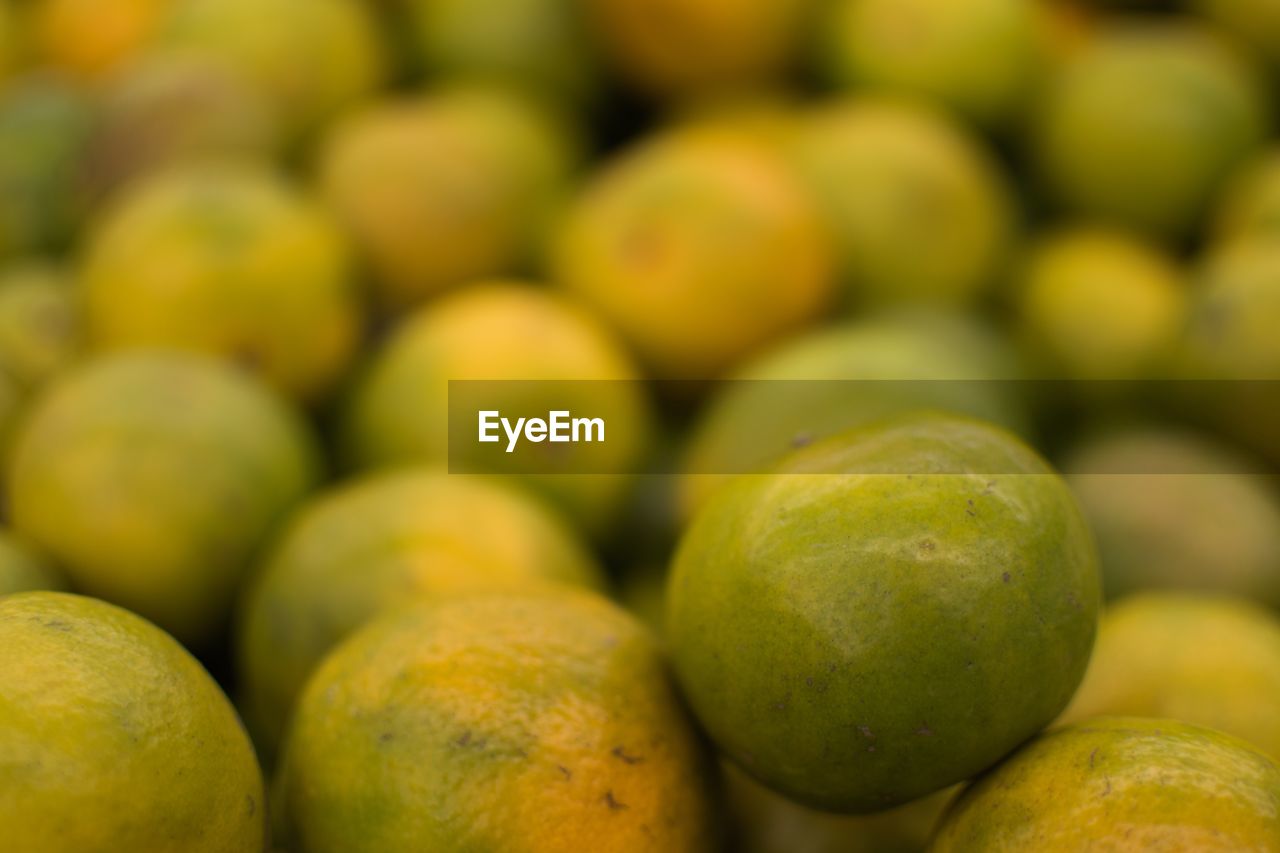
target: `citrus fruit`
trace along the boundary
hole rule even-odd
[[[1041,67],[1039,6],[1032,0],[972,0],[963,4],[946,0],[834,0],[824,20],[821,63],[828,78],[845,86],[900,93],[934,102],[982,125],[1009,124],[1023,113]]]
[[[1127,380],[1149,378],[1161,371],[1174,353],[1189,313],[1189,288],[1175,260],[1158,247],[1125,232],[1105,228],[1081,227],[1058,230],[1041,238],[1028,257],[1015,283],[1013,297],[1020,335],[1051,376],[1082,380]]]
[[[450,470],[474,469],[517,476],[552,499],[588,530],[599,534],[615,520],[648,440],[650,415],[637,371],[625,352],[589,313],[551,292],[512,282],[484,282],[427,306],[407,318],[374,355],[345,408],[342,431],[347,458],[357,469],[449,462]],[[478,411],[491,410],[514,416],[514,410],[547,412],[555,409],[603,419],[607,426],[606,441],[592,444],[527,445],[547,453],[501,453],[501,446],[475,444]],[[449,380],[488,380],[467,389],[457,388],[452,410]],[[454,425],[464,428],[450,451],[449,432]],[[496,454],[484,452],[487,447],[499,447]]]
[[[675,132],[646,141],[620,155],[589,183],[568,213],[554,250],[553,279],[596,310],[626,338],[660,378],[709,379],[726,372],[737,361],[816,319],[833,293],[833,251],[819,213],[781,153],[742,134]]]
[[[1258,234],[1280,235],[1280,149],[1272,147],[1240,168],[1226,186],[1220,197],[1215,224],[1215,236],[1224,241],[1234,238]]]
[[[232,66],[269,98],[283,129],[292,140],[314,131],[337,113],[374,91],[382,82],[385,73],[376,28],[368,5],[358,0],[177,0],[159,41],[159,51],[179,51],[208,56]]]
[[[238,658],[249,726],[266,752],[274,751],[293,703],[312,669],[334,645],[379,613],[410,600],[434,599],[464,591],[505,589],[545,580],[598,588],[604,584],[600,568],[561,519],[535,499],[500,481],[423,470],[386,473],[366,478],[313,499],[299,511],[270,550],[266,563],[253,579],[241,607],[238,634]]]
[[[0,93],[0,258],[64,249],[73,237],[83,215],[86,200],[80,181],[80,163],[91,132],[93,111],[88,98],[72,86],[53,77],[37,76],[14,79]]]
[[[1078,721],[1101,715],[1143,716],[1174,719],[1226,732],[1247,741],[1276,760],[1280,760],[1280,620],[1268,609],[1242,600],[1198,596],[1185,593],[1156,592],[1127,597],[1104,612],[1089,669],[1063,720]]]
[[[1194,12],[1204,17],[1247,44],[1273,65],[1280,66],[1280,9],[1267,0],[1192,0],[1191,7]]]
[[[80,312],[74,285],[65,271],[48,263],[29,261],[17,263],[0,271],[0,369],[8,373],[26,390],[36,389],[69,365],[77,355],[81,346]]]
[[[316,455],[303,424],[291,410],[250,378],[220,363],[177,353],[140,352],[93,360],[52,382],[25,418],[13,450],[8,486],[15,529],[49,553],[67,571],[76,588],[130,608],[192,645],[206,642],[225,620],[244,568],[276,524],[309,489],[316,478]]]
[[[664,99],[691,100],[751,89],[780,80],[796,65],[815,6],[814,0],[759,0],[750,4],[711,0],[589,0],[585,5],[594,34],[609,62],[625,80],[644,93]]]
[[[209,675],[176,641],[140,617],[99,600],[53,592],[31,592],[0,597],[0,700],[0,814],[9,850],[48,853],[104,853],[127,850],[184,853],[252,853],[265,849],[266,829],[263,781],[250,744],[229,702]]]
[[[569,591],[472,597],[406,609],[372,623],[333,652],[308,684],[290,731],[285,764],[285,799],[292,830],[301,848],[315,853],[493,849],[514,844],[524,851],[627,850],[701,851],[715,848],[712,766],[679,701],[653,637],[628,615],[597,596]]]
[[[1059,204],[1072,212],[1163,235],[1181,236],[1198,224],[1220,183],[1260,147],[1268,121],[1266,105],[1254,71],[1231,47],[1210,32],[1185,22],[1147,20],[1101,28],[1063,67],[1042,98],[1036,123],[1034,153],[1048,190]]]
[[[1135,426],[1110,431],[1082,441],[1069,451],[1062,466],[1096,537],[1107,596],[1118,597],[1137,590],[1165,588],[1230,593],[1280,605],[1280,495],[1266,479],[1250,471],[1250,459],[1197,434],[1153,426]]]
[[[1087,663],[1096,625],[1099,593],[1094,546],[1067,487],[1031,449],[998,428],[954,416],[920,414],[852,430],[795,452],[766,474],[744,475],[719,490],[696,516],[679,544],[668,589],[667,633],[678,674],[695,714],[728,757],[767,786],[803,804],[832,811],[871,812],[902,804],[971,777],[991,765],[1056,717],[1073,694]]]
[[[363,317],[344,237],[325,211],[264,166],[195,164],[159,174],[130,189],[96,226],[87,247],[82,273],[87,331],[90,345],[99,351],[141,346],[174,347],[221,356],[256,370],[283,392],[307,402],[322,398],[343,375],[355,353]]]
[[[27,543],[9,531],[0,529],[0,596],[21,592],[40,590],[60,590],[66,587],[66,579],[46,558]]]
[[[576,144],[546,109],[514,95],[472,85],[433,92],[417,99],[370,107],[345,119],[329,139],[322,157],[321,179],[327,199],[355,237],[375,275],[378,294],[386,307],[401,309],[476,278],[517,273],[528,268],[577,159]]]
[[[77,77],[93,81],[101,81],[136,59],[148,48],[177,0],[113,0],[110,15],[104,15],[101,3],[96,0],[35,0],[27,4],[25,28],[31,51],[38,60]]]
[[[1116,851],[1184,850],[1211,851],[1273,850],[1280,833],[1280,815],[1275,804],[1280,795],[1280,768],[1239,740],[1213,731],[1168,720],[1113,717],[1100,718],[1044,733],[966,791],[949,810],[929,848],[932,853],[1022,853],[1094,849]]]
[[[759,473],[794,448],[882,418],[924,410],[953,411],[992,421],[1021,432],[1029,417],[1017,397],[1017,356],[996,331],[959,313],[921,311],[878,315],[811,332],[762,355],[715,389],[686,440],[678,497],[686,518],[734,473]]]
[[[1010,194],[991,156],[966,130],[927,108],[882,100],[846,99],[823,104],[800,119],[795,155],[836,236],[849,303],[860,306],[920,302],[961,304],[974,301],[994,286],[1008,259],[1015,227]]]

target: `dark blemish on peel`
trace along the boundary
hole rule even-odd
[[[628,765],[635,765],[643,762],[643,758],[639,756],[626,754],[622,746],[617,746],[610,753]]]
[[[858,731],[865,737],[869,739],[874,739],[875,737],[874,732],[867,726],[859,726]]]
[[[792,448],[797,449],[806,447],[813,443],[814,439],[812,433],[802,432],[793,436],[790,443]]]
[[[1111,785],[1110,781],[1109,776],[1104,776],[1105,788],[1101,796],[1108,796],[1111,792]]]
[[[394,736],[392,732],[384,732],[379,735],[378,742],[384,744],[389,742],[393,740]]]
[[[1093,769],[1095,765],[1095,759],[1099,749],[1097,746],[1091,752],[1089,756],[1088,765],[1090,769]]]
[[[465,747],[471,742],[471,734],[470,730],[465,730],[455,741],[455,745]]]
[[[562,765],[557,765],[557,768],[567,781],[572,779],[572,772],[566,767]]]
[[[974,502],[972,499],[967,499],[967,506],[965,511],[968,516],[973,517],[977,515]]]
[[[628,808],[627,805],[615,799],[612,790],[607,790],[603,798],[603,799],[609,809],[615,811],[624,810]]]
[[[1002,581],[1006,584],[1011,583],[1011,574],[1007,571],[1002,573]]]
[[[255,798],[250,795],[246,795],[246,809],[248,816],[253,817],[256,813],[257,807]]]
[[[920,541],[919,546],[920,550],[930,552],[934,551],[936,548],[936,544],[931,540],[928,539]]]
[[[39,623],[44,627],[65,632],[70,632],[73,630],[71,624],[62,620],[56,619],[50,619],[44,620]]]
[[[933,733],[932,729],[926,724],[922,724],[920,727],[915,730],[915,734],[919,736],[931,736]]]

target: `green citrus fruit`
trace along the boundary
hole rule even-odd
[[[911,416],[841,434],[790,455],[768,474],[742,476],[720,490],[698,514],[680,542],[668,591],[667,627],[678,675],[696,714],[723,751],[743,769],[775,790],[812,807],[851,812],[879,811],[945,788],[986,769],[1058,715],[1082,677],[1095,633],[1099,593],[1096,561],[1088,530],[1066,486],[1032,450],[998,428],[951,416]]]
[[[0,596],[21,592],[41,590],[60,590],[65,588],[66,581],[61,572],[42,554],[25,541],[6,530],[0,528]]]
[[[343,436],[347,458],[357,469],[449,462],[451,470],[475,468],[518,476],[556,502],[589,531],[600,533],[615,521],[648,440],[650,416],[637,371],[622,348],[593,316],[550,292],[515,283],[491,282],[479,284],[420,309],[393,332],[356,386],[344,413]],[[493,410],[511,417],[561,410],[606,421],[605,442],[531,446],[548,454],[484,452],[489,446],[476,443],[478,411]],[[466,411],[457,400],[456,423],[465,428],[450,455],[450,380],[492,380],[464,395],[477,404]]]
[[[275,544],[244,598],[238,631],[238,658],[249,725],[265,752],[274,752],[290,710],[308,675],[333,646],[381,612],[413,600],[430,600],[461,592],[505,589],[540,581],[555,581],[595,588],[603,587],[602,571],[563,521],[540,502],[500,481],[427,471],[392,472],[362,480],[313,500],[301,509]]]
[[[830,4],[824,27],[822,62],[827,77],[845,86],[895,92],[930,100],[984,125],[1006,124],[1019,117],[1025,109],[1041,67],[1039,6],[1032,0],[971,0],[962,4],[943,0],[837,0]]]
[[[1199,223],[1221,182],[1261,146],[1267,124],[1267,110],[1258,78],[1229,44],[1193,25],[1180,22],[1147,21],[1102,28],[1064,65],[1041,102],[1035,135],[1035,155],[1048,188],[1059,203],[1071,211],[1163,235],[1183,235]]]
[[[343,235],[321,207],[304,197],[282,178],[258,166],[193,164],[148,179],[125,194],[94,230],[81,271],[89,345],[101,351],[140,346],[172,347],[217,355],[253,368],[288,395],[310,402],[322,398],[345,373],[358,342],[363,312]]]
[[[1259,52],[1271,64],[1280,66],[1280,8],[1268,0],[1192,0],[1191,7],[1194,12],[1203,16]]]
[[[1110,717],[1053,730],[1037,738],[968,789],[948,811],[929,849],[933,853],[1055,853],[1059,851],[1104,850],[1126,853],[1159,850],[1233,853],[1244,850],[1271,851],[1280,837],[1280,771],[1275,763],[1236,739],[1210,730],[1166,720]]]
[[[1220,198],[1215,224],[1216,236],[1223,241],[1251,235],[1280,235],[1280,149],[1270,148],[1241,168],[1227,184]]]
[[[1255,604],[1228,598],[1209,598],[1181,593],[1149,593],[1126,598],[1104,613],[1089,669],[1063,720],[1078,721],[1101,715],[1143,716],[1174,719],[1236,735],[1280,762],[1280,621],[1273,612]]]
[[[577,161],[577,148],[569,133],[538,105],[498,90],[471,87],[441,90],[415,100],[372,107],[345,119],[330,138],[322,156],[321,179],[327,199],[349,228],[372,268],[380,299],[388,308],[401,309],[476,278],[518,273],[529,267]]]
[[[262,779],[251,745],[229,702],[211,677],[176,641],[138,616],[98,600],[54,592],[33,592],[0,597],[0,729],[0,814],[8,850],[47,853],[106,853],[125,850],[181,853],[256,853],[266,848],[266,814]]]
[[[302,422],[289,408],[248,377],[217,362],[175,353],[137,352],[92,361],[53,382],[25,418],[14,446],[8,485],[15,528],[49,553],[68,573],[76,588],[132,609],[189,643],[205,643],[227,618],[237,585],[248,563],[283,516],[309,490],[316,477],[316,455]]]
[[[1096,537],[1107,595],[1114,598],[1141,589],[1181,589],[1235,594],[1280,605],[1280,495],[1264,478],[1249,471],[1249,459],[1198,435],[1165,428],[1136,427],[1110,432],[1082,442],[1070,451],[1062,466]]]
[[[971,303],[991,288],[1003,271],[1011,248],[1015,225],[1009,190],[990,154],[961,127],[925,108],[895,102],[847,99],[819,107],[800,120],[795,152],[808,183],[821,203],[838,242],[849,302],[857,305],[923,302],[936,303]]]
[[[780,152],[741,133],[674,132],[654,138],[622,154],[587,186],[568,214],[554,251],[554,280],[594,308],[630,342],[659,377],[679,379],[708,379],[724,373],[742,358],[804,326],[822,312],[833,293],[834,254],[820,214]]]
[[[78,354],[81,345],[80,310],[74,284],[63,270],[49,264],[33,261],[13,265],[0,271],[0,368],[14,378],[24,389],[31,390],[38,388],[70,364]]]
[[[307,686],[290,732],[284,776],[287,813],[299,847],[313,853],[484,850],[517,846],[523,850],[705,851],[715,848],[716,818],[711,787],[714,769],[674,690],[655,640],[638,622],[599,597],[567,590],[522,595],[484,596],[410,608],[372,623],[329,656]]]

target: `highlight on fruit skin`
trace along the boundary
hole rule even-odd
[[[1096,847],[1125,853],[1157,849],[1210,851],[1271,850],[1280,834],[1280,767],[1246,743],[1219,732],[1173,721],[1135,717],[1101,717],[1045,732],[967,788],[947,811],[929,847],[930,853],[1050,853]]]

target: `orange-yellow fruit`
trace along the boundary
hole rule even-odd
[[[101,81],[143,53],[163,26],[176,0],[111,0],[109,13],[100,0],[34,0],[26,14],[26,34],[31,43],[29,48],[37,60],[83,78]]]

